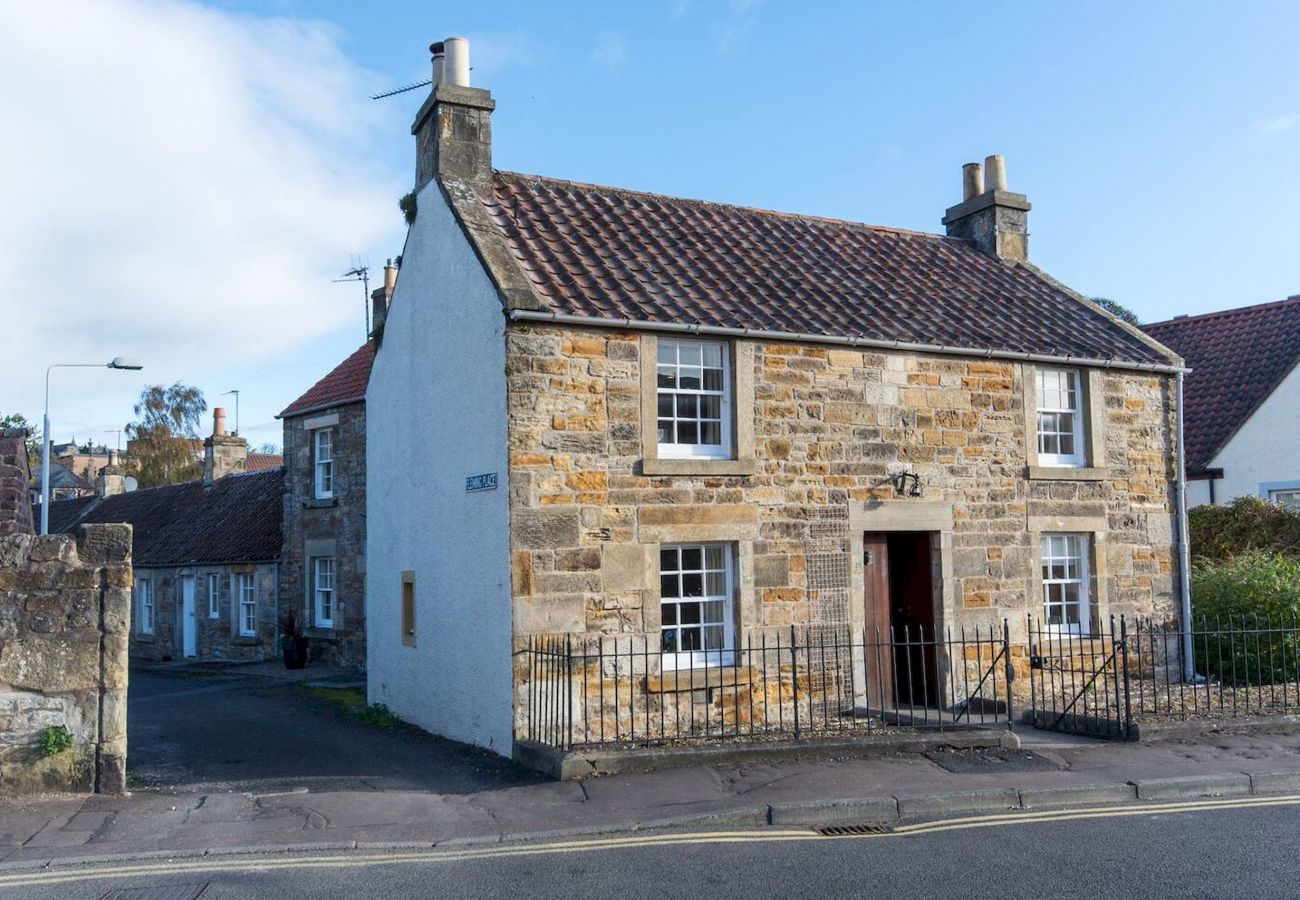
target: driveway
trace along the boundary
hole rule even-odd
[[[131,787],[183,791],[237,790],[263,792],[296,790],[409,790],[458,795],[538,780],[500,757],[374,716],[359,716],[364,709],[361,691],[312,688],[228,670],[213,673],[149,667],[131,670],[128,697],[128,776]]]

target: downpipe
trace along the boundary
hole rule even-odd
[[[1187,509],[1184,427],[1184,371],[1176,371],[1177,441],[1177,461],[1176,488],[1178,508],[1179,554],[1183,680],[1189,683],[1196,681],[1193,655],[1189,531]]]

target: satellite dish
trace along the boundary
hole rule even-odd
[[[123,481],[124,492],[130,492],[136,490],[138,487],[138,481],[135,477],[129,476],[124,476]]]

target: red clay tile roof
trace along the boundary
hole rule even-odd
[[[1193,473],[1203,470],[1300,361],[1300,294],[1282,301],[1144,325],[1143,330],[1185,358],[1192,371],[1185,378],[1185,430],[1188,470]]]
[[[282,454],[258,453],[248,453],[246,460],[246,471],[250,472],[263,471],[269,469],[281,467],[284,463]]]
[[[66,533],[85,523],[128,523],[133,525],[133,563],[141,567],[233,562],[259,562],[279,559],[281,544],[283,470],[278,468],[267,471],[227,475],[206,488],[201,480],[119,494],[91,503],[95,498],[53,502],[50,509],[50,531]]]
[[[1009,265],[988,257],[959,239],[499,172],[485,206],[547,311],[584,317],[695,324],[1120,361],[1169,366],[1170,358],[1087,306],[1030,267]]]
[[[364,401],[376,347],[372,339],[358,349],[279,414],[278,419],[326,407]]]

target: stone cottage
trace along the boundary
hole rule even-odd
[[[205,468],[202,480],[126,492],[122,469],[111,464],[99,473],[99,495],[51,503],[50,532],[75,534],[82,525],[94,523],[127,523],[133,527],[133,587],[130,640],[131,656],[159,660],[188,658],[222,660],[255,660],[278,656],[278,618],[281,605],[280,567],[284,478],[281,467],[246,473],[247,441],[224,431],[224,410],[214,409],[214,433],[205,439]]]
[[[746,653],[770,630],[803,627],[954,630],[1011,621],[1012,640],[1023,641],[1027,613],[1070,635],[1116,612],[1172,616],[1177,597],[1176,355],[1032,266],[1028,257],[1028,200],[1009,190],[1001,157],[965,166],[963,199],[945,212],[941,236],[500,172],[491,166],[492,96],[469,84],[468,44],[458,37],[434,46],[434,87],[415,120],[417,212],[366,395],[369,697],[425,728],[508,755],[537,699],[519,654],[530,638],[558,634],[561,646],[615,635],[645,649],[639,692],[684,690],[677,702],[715,702],[713,690],[749,682],[758,663]],[[580,690],[603,690],[610,666],[585,663]],[[664,687],[684,667],[692,672],[681,689]]]

